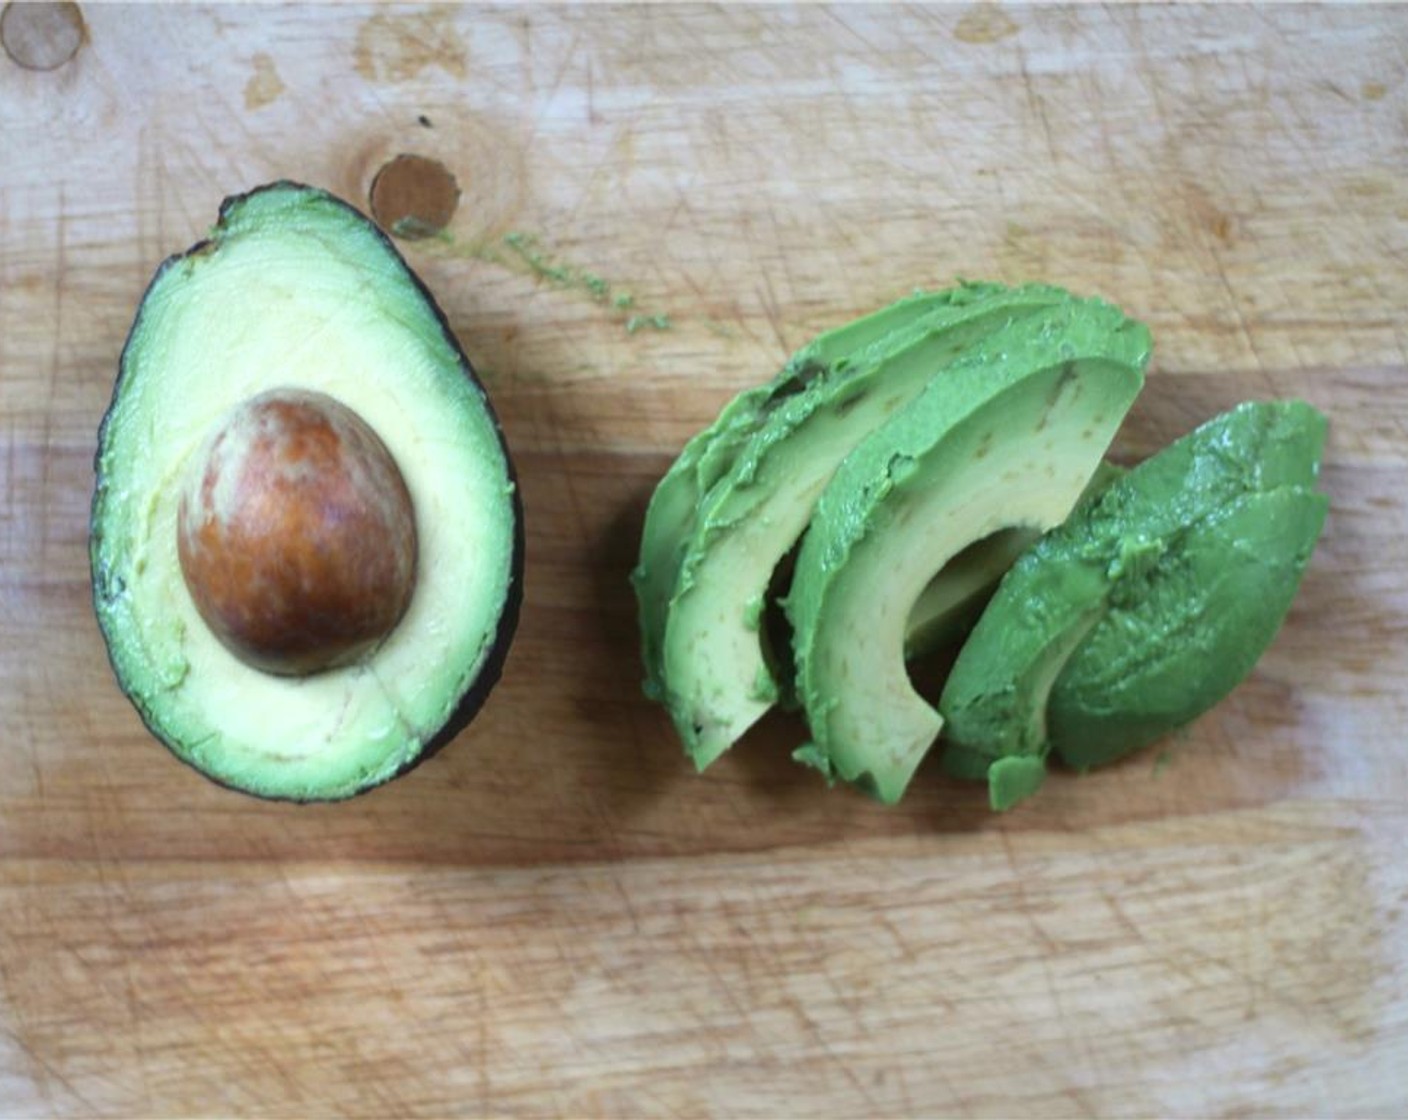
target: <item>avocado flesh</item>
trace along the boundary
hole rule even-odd
[[[970,285],[956,290],[917,294],[823,334],[794,355],[770,383],[743,391],[726,405],[714,423],[691,439],[654,490],[645,517],[639,561],[630,578],[636,594],[646,676],[643,690],[650,699],[663,700],[663,649],[668,608],[704,495],[730,471],[741,450],[780,402],[804,390],[815,379],[835,376],[835,370],[863,360],[872,349],[885,345],[899,332],[934,310],[955,302],[956,293],[999,292],[997,285]]]
[[[1107,304],[1092,300],[1047,309],[992,336],[944,370],[911,406],[875,432],[850,455],[825,490],[801,549],[787,607],[794,630],[799,688],[814,741],[797,756],[892,803],[898,799],[943,725],[940,715],[912,688],[904,664],[905,629],[917,598],[948,560],[974,541],[1015,525],[1043,529],[1064,520],[1090,480],[1141,384],[1150,349],[1148,330]]]
[[[988,780],[992,807],[1003,810],[1035,790],[1051,748],[1077,768],[1100,764],[1149,743],[1209,708],[1248,672],[1284,618],[1324,517],[1325,499],[1313,491],[1324,434],[1324,419],[1303,403],[1247,404],[1209,422],[1135,468],[1026,553],[1006,576],[956,661],[939,704],[947,724],[944,768],[956,776]],[[1029,777],[1019,790],[1010,779],[1018,770]]]
[[[819,494],[848,452],[889,417],[915,399],[935,373],[956,357],[1011,324],[1071,298],[1060,289],[1032,286],[1014,290],[972,287],[955,289],[949,301],[866,352],[859,361],[834,367],[834,376],[813,378],[800,392],[782,398],[737,456],[730,471],[705,495],[683,557],[667,617],[663,653],[665,702],[688,753],[701,771],[732,745],[777,701],[782,691],[765,648],[761,625],[765,599],[773,570],[806,529]]]
[[[993,536],[974,543],[950,560],[925,588],[913,607],[906,627],[905,650],[906,661],[921,656],[957,641],[976,621],[990,594],[1021,555],[1041,537],[1038,530],[1026,527],[1014,527],[998,531]],[[1094,499],[1111,482],[1124,473],[1123,468],[1102,460],[1082,495],[1076,507]]]
[[[355,210],[322,191],[281,182],[227,201],[209,240],[162,265],[143,300],[122,357],[117,386],[100,434],[90,542],[96,612],[118,680],[154,734],[179,757],[222,784],[266,797],[316,801],[345,797],[394,777],[469,718],[496,674],[516,618],[522,537],[511,467],[490,407],[432,300],[382,234]],[[274,385],[323,392],[349,407],[374,429],[399,467],[414,507],[419,549],[415,591],[400,624],[370,652],[347,666],[301,677],[278,677],[246,665],[215,638],[195,609],[177,557],[178,494],[194,453],[229,409]]]
[[[921,592],[912,609],[905,630],[904,654],[907,661],[934,651],[957,640],[966,628],[974,622],[986,595],[996,586],[1002,575],[1040,536],[1039,530],[1028,527],[1012,527],[999,530],[990,537],[974,542],[952,558]]]

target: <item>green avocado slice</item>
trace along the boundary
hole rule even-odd
[[[1294,486],[1241,497],[1223,512],[1190,529],[1160,563],[1157,577],[1148,578],[1145,595],[1113,599],[1110,611],[1071,656],[1052,691],[1046,718],[1051,747],[1067,764],[1082,770],[1102,765],[1149,744],[1193,720],[1224,698],[1247,676],[1278,631],[1290,607],[1326,517],[1328,501],[1324,494]]]
[[[1004,575],[1024,552],[1040,538],[1040,530],[1019,526],[1004,529],[968,547],[948,562],[923,591],[911,612],[906,629],[905,660],[919,657],[955,642],[976,622],[987,599]],[[1075,508],[1094,500],[1112,482],[1124,473],[1124,468],[1107,461],[1101,461]]]
[[[937,309],[1003,290],[999,285],[970,284],[959,288],[911,296],[822,335],[795,354],[771,382],[742,392],[727,404],[713,424],[693,437],[655,488],[646,512],[639,560],[630,577],[637,597],[645,674],[644,690],[651,699],[663,699],[663,648],[668,608],[703,497],[728,473],[747,442],[781,402],[804,391],[814,379],[835,377],[838,371],[862,361],[874,350],[895,345],[895,335]]]
[[[381,231],[355,209],[321,190],[283,181],[225,200],[210,238],[162,264],[141,302],[99,436],[89,549],[96,615],[118,682],[149,728],[176,756],[220,784],[265,798],[311,801],[350,798],[417,765],[468,723],[497,681],[515,626],[522,592],[523,538],[521,510],[510,459],[489,401],[432,297]],[[354,412],[374,432],[399,470],[412,506],[418,550],[410,602],[394,628],[351,662],[304,675],[277,675],[245,661],[217,638],[192,599],[177,550],[182,495],[209,437],[235,409],[273,388],[321,395]]]
[[[1325,498],[1313,492],[1324,435],[1324,418],[1304,403],[1246,404],[1214,419],[1130,471],[1024,555],[1004,579],[956,661],[940,700],[947,742],[944,767],[955,776],[988,780],[992,807],[1003,810],[1036,790],[1050,749],[1078,768],[1097,765],[1146,744],[1199,715],[1240,682],[1280,626],[1324,518]]]
[[[774,704],[781,692],[762,633],[763,604],[774,569],[806,529],[817,496],[847,453],[887,418],[910,403],[934,374],[957,356],[1010,325],[1072,298],[1061,289],[1034,285],[1015,290],[973,285],[955,289],[930,312],[860,353],[856,360],[832,365],[829,376],[813,377],[798,391],[774,400],[765,419],[740,450],[728,472],[705,494],[684,549],[668,609],[662,651],[662,683],[665,702],[688,753],[700,770],[716,759]]]
[[[1152,345],[1146,328],[1103,301],[1088,300],[1048,307],[993,334],[952,362],[907,409],[873,432],[846,460],[823,493],[798,558],[787,608],[794,630],[799,690],[814,740],[797,757],[860,785],[886,803],[897,800],[943,725],[940,716],[911,686],[904,664],[904,630],[924,586],[963,548],[1006,527],[1046,528],[1063,520],[1079,499],[1140,388]]]
[[[1328,513],[1328,498],[1315,489],[1326,426],[1324,416],[1300,402],[1271,406],[1264,441],[1266,461],[1252,476],[1259,491],[1239,498],[1179,539],[1173,536],[1167,553],[1137,592],[1128,587],[1111,596],[1110,611],[1073,654],[1052,690],[1046,719],[1052,747],[1065,763],[1082,770],[1106,763],[1149,744],[1193,720],[1219,702],[1248,675],[1279,630],[1291,606]],[[1267,406],[1242,406],[1239,419],[1248,420]]]

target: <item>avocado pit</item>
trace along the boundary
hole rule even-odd
[[[202,618],[225,647],[249,665],[274,674],[305,675],[349,663],[388,635],[403,616],[415,587],[417,549],[414,510],[404,479],[385,444],[356,412],[323,393],[279,387],[242,402],[223,417],[195,458],[181,495],[178,517],[178,551],[184,581]]]

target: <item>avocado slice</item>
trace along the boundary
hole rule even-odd
[[[990,595],[1006,572],[1028,548],[1040,538],[1041,532],[1033,527],[1017,526],[999,530],[991,536],[970,545],[950,560],[925,588],[913,607],[906,629],[905,660],[922,656],[955,642],[975,624]],[[1113,481],[1124,473],[1124,467],[1102,460],[1078,501],[1077,509],[1095,498]]]
[[[1292,604],[1328,512],[1328,498],[1316,489],[1327,425],[1324,415],[1302,401],[1245,404],[1226,415],[1226,422],[1179,451],[1186,462],[1213,454],[1222,474],[1242,469],[1245,492],[1179,538],[1174,531],[1155,571],[1147,573],[1138,594],[1129,586],[1112,595],[1110,612],[1077,649],[1057,679],[1046,712],[1052,749],[1068,764],[1082,770],[1108,762],[1147,745],[1202,714],[1228,695],[1250,672],[1280,628]],[[1119,519],[1124,515],[1113,505],[1104,515]],[[1247,448],[1244,457],[1229,450],[1240,444]],[[1209,471],[1206,462],[1186,473]]]
[[[806,529],[818,495],[847,453],[887,418],[913,401],[933,375],[958,355],[1011,324],[1072,298],[1060,289],[1035,285],[1010,290],[982,284],[952,288],[932,310],[860,352],[855,359],[824,366],[795,391],[774,398],[765,418],[736,453],[729,471],[705,493],[683,550],[666,618],[661,674],[663,697],[688,753],[701,771],[719,756],[779,699],[783,688],[764,640],[762,623],[766,595],[774,569]]]
[[[280,181],[225,201],[209,238],[161,265],[144,296],[124,348],[112,401],[100,428],[89,542],[95,610],[117,679],[151,731],[180,759],[221,784],[262,797],[306,801],[346,798],[405,772],[454,735],[477,711],[497,678],[516,624],[522,581],[522,517],[510,459],[489,402],[430,294],[381,232],[355,209],[321,190]]]
[[[668,608],[703,498],[731,469],[743,447],[781,402],[804,391],[816,379],[836,377],[836,371],[851,366],[932,311],[956,301],[958,292],[950,291],[918,293],[818,337],[794,355],[771,382],[745,390],[728,403],[711,426],[694,435],[655,488],[646,511],[639,560],[630,577],[637,599],[645,673],[644,691],[650,699],[663,700],[663,649]],[[959,289],[968,295],[1001,290],[997,285],[972,285]]]
[[[1201,715],[1229,694],[1248,675],[1279,629],[1293,601],[1327,513],[1327,496],[1302,487],[1284,487],[1270,492],[1245,495],[1220,514],[1188,530],[1175,554],[1160,562],[1160,578],[1149,580],[1148,595],[1125,604],[1115,596],[1111,611],[1074,652],[1052,690],[1046,719],[1052,748],[1069,765],[1082,770],[1107,763],[1151,743]]]
[[[1036,544],[1008,573],[958,657],[940,700],[948,743],[943,765],[954,775],[988,781],[992,807],[1003,810],[1038,789],[1050,749],[1082,770],[1136,750],[1195,718],[1227,694],[1250,670],[1283,621],[1325,517],[1326,499],[1314,491],[1325,430],[1324,417],[1302,402],[1247,403],[1205,424],[1133,469]]]
[[[1102,300],[1087,300],[1051,306],[990,336],[952,362],[909,407],[874,432],[848,456],[823,493],[800,552],[786,608],[794,629],[798,687],[814,740],[796,756],[832,775],[858,784],[885,802],[897,801],[942,726],[942,718],[911,686],[904,665],[905,628],[922,590],[953,556],[972,543],[1010,526],[1045,528],[1064,520],[1084,490],[1142,384],[1151,346],[1148,330]]]

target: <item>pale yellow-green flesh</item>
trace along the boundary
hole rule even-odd
[[[925,588],[911,610],[906,633],[906,657],[922,656],[961,637],[963,625],[977,621],[973,610],[985,601],[1003,575],[1040,536],[1040,532],[1031,528],[1009,528],[974,543],[952,558]],[[1116,465],[1102,460],[1083,492],[1081,502],[1089,500],[1125,472]]]
[[[1045,530],[1066,518],[1106,448],[1122,410],[1111,408],[1104,423],[1092,422],[1089,408],[1070,408],[1068,401],[1084,379],[1072,379],[1053,402],[1052,391],[1062,372],[1057,367],[1012,387],[947,435],[942,453],[945,470],[930,472],[891,506],[892,519],[854,544],[847,560],[846,593],[833,594],[821,614],[815,644],[815,680],[827,682],[826,741],[839,774],[850,779],[869,772],[880,798],[895,801],[943,727],[939,713],[913,688],[904,661],[906,627],[918,598],[939,570],[966,546],[1004,528],[1022,526]]]
[[[849,447],[913,396],[921,384],[896,375],[893,391],[872,393],[844,415],[818,414],[811,419],[810,440],[779,445],[752,488],[758,501],[712,542],[707,561],[693,570],[691,586],[671,604],[665,647],[667,682],[683,682],[701,725],[693,758],[700,770],[716,759],[770,709],[778,692],[763,656],[760,634],[761,609],[749,610],[749,601],[761,603],[771,571],[806,528],[817,499]],[[756,586],[740,580],[739,572],[752,573]]]
[[[434,317],[400,267],[366,230],[343,234],[364,239],[354,264],[336,244],[309,232],[284,230],[272,247],[264,240],[231,238],[212,254],[175,265],[152,288],[129,350],[124,386],[107,425],[102,466],[106,489],[97,511],[103,540],[95,559],[126,587],[107,607],[105,624],[119,676],[154,729],[182,756],[221,781],[275,797],[341,796],[391,775],[411,760],[451,714],[488,654],[509,587],[513,543],[510,483],[505,459],[479,389],[457,365]],[[370,423],[399,466],[414,505],[419,547],[416,589],[406,614],[388,638],[358,663],[303,678],[276,677],[243,664],[212,635],[196,611],[182,577],[176,550],[178,495],[193,455],[228,408],[275,385],[326,392]],[[104,516],[120,506],[128,516]]]
[[[897,350],[874,357],[884,362],[849,384],[862,392],[845,402],[822,404],[756,458],[754,475],[746,485],[730,485],[719,507],[703,511],[699,519],[705,528],[685,560],[676,594],[670,603],[663,649],[667,700],[697,768],[709,766],[769,710],[780,691],[766,660],[760,630],[763,603],[773,571],[808,526],[817,499],[847,454],[870,433],[915,399],[938,371],[973,344],[1054,302],[1050,289],[1031,289],[1012,300],[974,305],[972,313],[906,339]]]
[[[906,625],[906,657],[921,656],[957,638],[963,621],[971,621],[975,609],[993,589],[1003,574],[1040,535],[1035,529],[1009,528],[974,543],[959,553],[928,583],[915,602]]]

